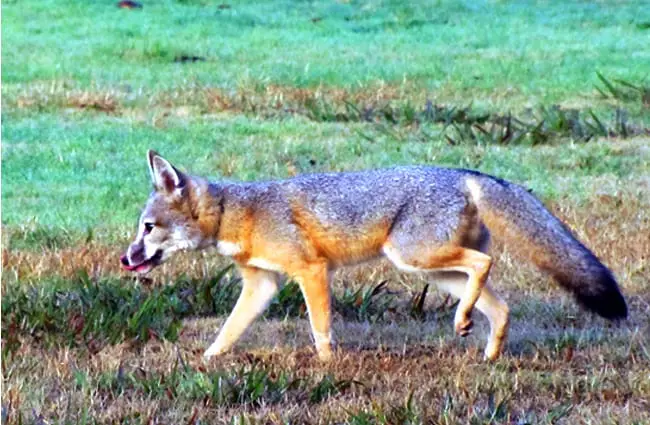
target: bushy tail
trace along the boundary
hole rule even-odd
[[[548,273],[563,287],[573,293],[578,302],[585,307],[608,319],[624,319],[627,315],[626,303],[610,270],[598,260],[596,256],[578,240],[566,226],[546,209],[543,204],[523,187],[487,176],[477,174],[467,177],[466,182],[472,197],[478,208],[479,215],[495,238],[504,241],[510,249],[527,257],[542,270]]]

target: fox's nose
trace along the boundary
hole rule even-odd
[[[125,266],[129,266],[129,261],[126,255],[122,255],[120,258],[120,260],[121,264]]]

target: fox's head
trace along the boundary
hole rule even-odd
[[[210,186],[202,179],[189,176],[179,171],[170,163],[151,149],[148,153],[148,164],[154,188],[140,216],[136,237],[120,260],[124,269],[144,274],[168,259],[175,251],[201,249],[212,245],[216,242],[220,213],[219,202],[214,195]]]

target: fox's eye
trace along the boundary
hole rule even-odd
[[[154,223],[149,222],[145,222],[147,223],[144,223],[144,233],[145,235],[150,233],[153,229],[154,227]]]

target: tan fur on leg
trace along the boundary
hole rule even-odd
[[[329,285],[329,275],[326,263],[312,263],[303,268],[297,269],[291,274],[299,284],[304,296],[309,315],[314,340],[319,357],[323,361],[329,361],[332,357],[331,312],[331,297]]]
[[[464,273],[469,277],[465,286],[465,292],[460,296],[460,301],[454,320],[456,332],[465,337],[472,327],[471,314],[475,304],[487,279],[491,265],[491,257],[479,251],[452,245],[434,248],[429,252],[422,253],[416,258],[404,257],[397,248],[389,242],[382,247],[385,254],[398,268],[406,271],[415,272],[456,271]]]
[[[507,337],[509,321],[509,310],[507,304],[497,296],[489,286],[484,285],[479,298],[476,303],[476,308],[480,311],[487,317],[490,324],[490,332],[485,352],[485,358],[492,360],[498,358],[502,350]],[[463,297],[466,292],[467,276],[460,273],[454,273],[447,272],[434,275],[432,279],[440,289],[445,291],[459,298]]]
[[[250,325],[268,306],[273,297],[278,292],[278,277],[276,273],[251,267],[242,267],[241,272],[243,280],[243,286],[242,291],[233,310],[221,329],[220,333],[214,343],[208,348],[204,354],[205,358],[221,354],[230,349]]]

